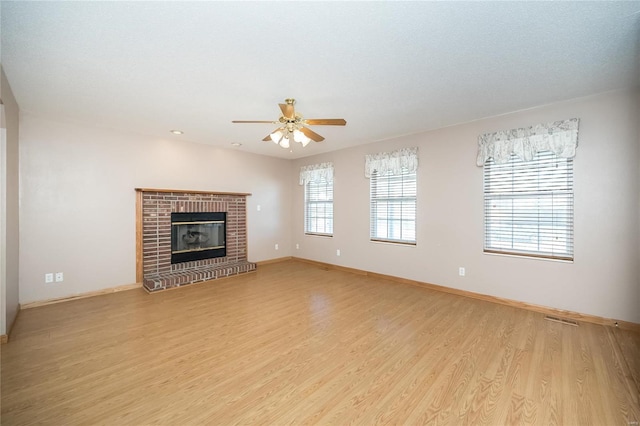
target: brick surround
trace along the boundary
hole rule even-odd
[[[137,189],[138,193],[137,235],[138,267],[138,279],[142,278],[143,286],[151,292],[252,271],[256,269],[255,263],[247,262],[246,200],[247,194],[234,194],[169,190]],[[171,212],[227,212],[226,233],[226,257],[171,264]]]

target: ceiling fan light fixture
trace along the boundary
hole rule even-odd
[[[276,144],[277,144],[282,140],[283,136],[283,135],[282,131],[278,130],[277,130],[270,135],[271,140]]]
[[[290,147],[290,145],[289,138],[285,136],[281,139],[279,144],[281,147],[286,149]]]
[[[293,131],[293,133],[294,141],[300,143],[304,146],[309,143],[310,139],[301,131],[297,129]]]

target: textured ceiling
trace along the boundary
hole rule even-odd
[[[423,131],[526,108],[605,91],[630,87],[640,84],[640,2],[175,2],[1,2],[1,61],[22,111],[164,138],[185,140],[291,159]],[[276,120],[279,116],[278,103],[289,97],[297,98],[297,108],[306,118],[346,118],[347,127],[317,126],[311,128],[327,139],[303,149],[296,143],[292,152],[260,140],[275,127],[270,124],[231,124],[232,120]],[[182,137],[169,134],[170,128],[184,130]],[[231,146],[234,141],[243,144],[238,149]]]

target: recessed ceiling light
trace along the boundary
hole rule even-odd
[[[230,144],[235,147],[239,147],[243,145],[242,144],[237,142],[232,143]]]
[[[170,130],[171,133],[177,135],[181,135],[185,132],[178,130]]]

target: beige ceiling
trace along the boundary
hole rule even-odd
[[[627,88],[640,84],[640,2],[181,2],[1,2],[1,61],[22,111],[164,138],[178,139],[292,159],[399,136],[600,92]],[[280,116],[277,104],[287,97],[296,97],[298,110],[307,118],[346,118],[347,127],[316,126],[312,129],[326,137],[326,141],[290,151],[260,140],[275,127],[270,124],[232,124],[231,120],[275,120]],[[170,135],[169,129],[184,130],[183,136]]]

